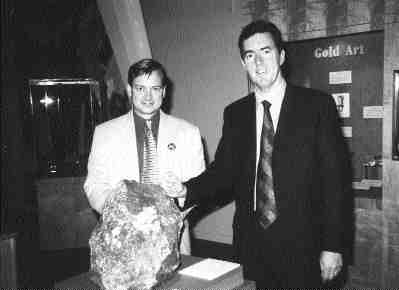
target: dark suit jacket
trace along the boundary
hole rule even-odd
[[[296,87],[287,84],[274,141],[272,164],[274,187],[279,215],[277,219],[263,237],[254,237],[249,230],[254,226],[253,195],[255,179],[256,157],[256,125],[255,96],[251,94],[227,106],[224,112],[224,120],[222,136],[216,152],[214,161],[204,173],[186,183],[188,189],[185,208],[198,203],[221,191],[229,190],[236,202],[236,210],[233,222],[234,244],[241,262],[245,263],[250,257],[249,250],[250,240],[260,239],[259,246],[266,240],[273,243],[289,255],[299,259],[311,257],[318,258],[321,250],[343,252],[343,201],[350,182],[348,178],[349,168],[347,149],[341,131],[335,104],[332,98],[324,93],[311,89]]]

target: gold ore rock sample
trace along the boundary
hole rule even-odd
[[[105,203],[102,216],[99,223],[92,232],[89,242],[91,251],[91,269],[95,274],[96,281],[101,281],[101,286],[107,290],[148,289],[166,280],[171,277],[180,264],[179,239],[183,224],[185,213],[181,212],[172,199],[166,196],[159,185],[146,185],[131,181],[124,180],[118,185]]]

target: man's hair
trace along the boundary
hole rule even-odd
[[[284,47],[284,42],[280,31],[273,23],[262,20],[256,20],[243,27],[239,36],[238,43],[241,58],[245,57],[244,56],[244,51],[243,44],[245,40],[246,40],[255,34],[260,33],[270,33],[271,36],[276,46],[280,52]]]
[[[167,82],[167,78],[166,71],[163,66],[162,64],[155,60],[151,59],[143,59],[139,61],[130,66],[129,70],[128,71],[128,85],[132,85],[134,79],[139,76],[144,75],[150,75],[152,72],[157,71],[160,73],[162,79],[161,81],[163,86],[165,86]]]

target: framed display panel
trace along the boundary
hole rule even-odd
[[[393,74],[394,75],[393,84],[393,118],[392,133],[393,131],[392,138],[392,159],[397,160],[399,160],[399,70],[395,70]]]
[[[383,81],[383,31],[374,31],[370,32],[298,41],[288,42],[286,49],[287,60],[284,69],[290,82],[298,85],[315,88],[326,92],[332,95],[337,105],[337,110],[341,117],[342,130],[351,152],[354,181],[360,182],[365,179],[381,179],[382,125],[383,91],[382,87]],[[371,164],[374,168],[370,176],[370,170],[364,170]]]
[[[83,176],[86,174],[86,166],[91,144],[91,140],[95,125],[103,119],[102,114],[102,106],[99,89],[99,84],[96,80],[90,79],[30,79],[28,100],[30,108],[31,118],[31,124],[33,139],[33,144],[37,165],[37,174],[40,178]]]

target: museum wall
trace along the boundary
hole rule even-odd
[[[217,1],[210,0],[180,1],[172,1],[141,1],[143,13],[153,57],[160,60],[166,67],[174,85],[171,113],[195,124],[200,128],[209,160],[212,160],[222,131],[222,115],[224,107],[228,104],[247,93],[246,77],[242,70],[237,45],[237,40],[240,28],[250,21],[251,16],[244,13],[240,2],[227,0]],[[234,204],[229,204],[221,210],[213,212],[200,220],[196,226],[194,231],[197,238],[231,244],[231,227]]]

